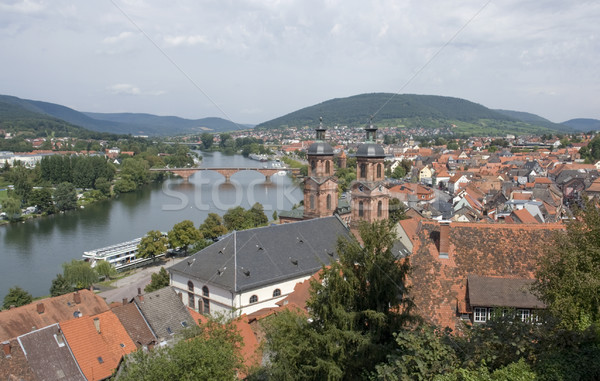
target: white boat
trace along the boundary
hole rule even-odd
[[[107,261],[117,269],[123,266],[140,262],[146,260],[146,258],[137,258],[138,250],[138,246],[142,239],[141,237],[133,240],[89,251],[85,251],[83,255],[83,261],[90,262],[91,267],[95,267],[99,261]],[[167,233],[161,233],[166,237]],[[166,253],[159,255],[159,257],[165,255]]]
[[[282,170],[280,171],[279,171],[275,174],[279,176],[283,176],[287,175],[287,171]]]

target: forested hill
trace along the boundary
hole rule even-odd
[[[561,123],[577,130],[586,132],[591,131],[596,131],[600,130],[600,120],[596,119],[576,118],[578,119],[572,119]]]
[[[518,118],[501,113],[464,99],[439,96],[406,94],[396,95],[389,93],[373,93],[333,99],[293,112],[281,117],[259,124],[256,128],[275,128],[291,126],[316,126],[319,122],[319,117],[323,117],[327,125],[344,125],[360,127],[368,123],[371,115],[375,115],[373,123],[379,126],[403,126],[409,128],[447,128],[453,125],[453,132],[458,133],[481,135],[493,135],[511,133],[521,134],[526,133],[544,133],[550,130],[567,130],[571,128],[550,122],[542,124],[533,121],[524,121]]]
[[[26,102],[22,102],[19,98],[0,96],[0,130],[17,135],[23,138],[48,137],[47,136],[63,137],[67,136],[85,139],[91,138],[100,139],[107,138],[109,134],[88,130],[42,112]]]
[[[39,101],[24,99],[6,95],[0,95],[0,121],[5,123],[13,121],[15,117],[22,118],[26,117],[29,121],[28,130],[36,123],[30,124],[34,120],[50,120],[72,126],[78,126],[93,131],[117,134],[148,135],[160,135],[165,136],[208,131],[215,132],[229,131],[249,127],[219,118],[206,118],[193,120],[168,116],[159,116],[147,114],[119,113],[112,114],[96,113],[85,113],[57,104]]]

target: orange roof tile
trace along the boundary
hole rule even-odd
[[[519,209],[521,210],[516,210],[512,212],[518,219],[521,223],[528,224],[535,224],[539,223],[528,210],[524,209]]]
[[[50,298],[42,299],[24,306],[0,312],[0,341],[2,341],[22,335],[36,329],[42,328],[65,320],[74,319],[77,311],[84,316],[89,315],[94,315],[108,310],[109,308],[105,301],[99,296],[88,290],[80,290],[80,291]],[[38,312],[38,305],[43,306],[43,313]]]
[[[59,323],[63,333],[80,368],[88,380],[101,380],[109,377],[118,366],[123,356],[136,350],[136,346],[115,314],[111,310],[94,316],[86,316]],[[99,325],[99,333],[95,324],[96,318]]]

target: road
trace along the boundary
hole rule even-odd
[[[115,302],[122,302],[123,298],[129,301],[138,294],[138,287],[143,294],[144,288],[150,283],[152,274],[159,272],[161,267],[167,268],[185,259],[185,258],[172,258],[159,264],[139,269],[133,274],[118,280],[111,285],[116,288],[99,292],[98,295],[105,299],[108,304]]]

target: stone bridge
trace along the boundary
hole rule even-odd
[[[187,180],[193,174],[199,171],[214,171],[219,173],[225,177],[226,182],[229,182],[232,175],[241,171],[255,171],[265,175],[265,182],[270,182],[271,176],[280,171],[290,172],[293,174],[299,174],[299,170],[287,168],[247,168],[249,167],[241,168],[200,168],[196,167],[194,168],[153,168],[149,171],[166,172],[170,172],[182,177]]]

